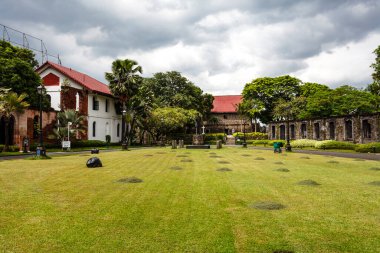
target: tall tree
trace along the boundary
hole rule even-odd
[[[274,77],[276,78],[268,77],[254,79],[252,82],[246,84],[243,91],[243,96],[244,100],[253,100],[253,99],[261,101],[263,109],[258,115],[261,122],[266,123],[272,120],[273,114],[273,109],[280,98],[286,101],[290,101],[294,96],[299,96],[300,92],[300,88],[301,82],[299,79],[286,75],[287,76]]]
[[[282,99],[280,99],[276,105],[273,110],[273,115],[275,119],[280,120],[285,120],[287,124],[286,131],[287,129],[287,134],[286,141],[287,139],[286,149],[287,151],[291,151],[290,139],[290,121],[293,120],[297,119],[297,117],[305,105],[305,98],[303,97],[295,97],[290,100],[291,101],[286,101]]]
[[[4,92],[0,97],[0,116],[4,116],[5,120],[5,133],[7,133],[8,133],[9,123],[11,119],[13,113],[22,113],[29,105],[29,103],[25,101],[25,100],[27,96],[25,93],[20,95],[14,92]],[[5,145],[3,149],[4,152],[8,151],[9,147],[9,135],[5,134]]]
[[[33,70],[39,64],[35,59],[32,51],[27,49],[16,47],[5,41],[0,41],[0,88],[8,88],[20,95],[23,93],[29,94],[26,100],[32,107],[39,108],[39,96],[37,92],[37,87],[41,84],[41,80],[38,74]],[[50,104],[46,96],[45,95],[42,101],[43,108],[48,108]]]
[[[373,94],[380,96],[380,44],[374,51],[373,53],[376,55],[375,61],[371,66],[374,70],[373,74],[372,72],[373,83],[368,85],[367,89]]]
[[[108,73],[105,73],[105,77],[109,84],[110,89],[113,95],[120,98],[122,102],[123,109],[127,114],[123,117],[122,132],[122,136],[123,150],[128,148],[129,137],[132,130],[132,124],[134,116],[133,107],[133,98],[137,95],[143,80],[141,76],[142,72],[142,67],[138,65],[136,61],[128,59],[123,60],[117,59],[112,64],[112,72]],[[125,122],[127,122],[127,127],[125,127]]]

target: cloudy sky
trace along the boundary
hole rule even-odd
[[[364,87],[372,81],[370,64],[374,62],[374,50],[380,43],[380,0],[229,0],[86,0],[0,0],[0,23],[43,39],[50,54],[59,54],[63,65],[78,70],[105,82],[104,72],[110,71],[112,61],[117,58],[128,58],[136,60],[144,68],[144,76],[150,76],[157,72],[177,70],[205,91],[215,95],[226,94],[240,94],[245,84],[256,78],[267,76],[273,77],[288,74],[299,78],[303,81],[318,82],[334,87],[344,84],[348,84],[358,87]],[[17,38],[17,34],[9,31],[11,37]]]

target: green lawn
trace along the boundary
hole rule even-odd
[[[224,148],[220,150],[172,150],[168,148],[157,148],[98,154],[105,167],[96,169],[87,169],[85,164],[90,155],[74,155],[54,158],[50,160],[26,160],[0,161],[0,252],[273,252],[277,251],[302,252],[380,252],[380,186],[368,184],[380,180],[380,171],[369,168],[380,167],[380,162],[318,156],[292,153],[285,155],[274,154],[270,151],[238,148]],[[280,210],[260,210],[253,207],[254,203],[265,201],[277,202],[287,207]],[[136,177],[142,179],[142,183],[121,183],[116,181],[127,177]],[[299,185],[297,182],[309,179],[316,181],[320,186]],[[277,168],[287,168],[291,172],[279,172]],[[227,168],[233,171],[219,172],[219,168]],[[172,166],[180,166],[183,170],[174,170]],[[214,151],[218,157],[209,157]],[[255,160],[258,156],[266,160]]]

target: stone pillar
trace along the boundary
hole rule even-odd
[[[195,145],[203,145],[204,143],[204,135],[193,135],[193,137],[192,144]]]
[[[222,141],[221,140],[217,140],[216,143],[217,149],[221,149],[222,147]]]
[[[179,140],[179,148],[184,148],[184,140]]]
[[[172,149],[177,149],[177,144],[176,140],[172,140]]]

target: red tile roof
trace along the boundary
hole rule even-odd
[[[214,106],[211,112],[216,113],[234,113],[237,111],[236,106],[236,105],[240,103],[242,99],[242,95],[226,95],[224,96],[214,96],[213,106]]]
[[[108,85],[105,84],[83,73],[77,71],[49,61],[45,63],[36,70],[36,72],[40,73],[45,69],[49,67],[50,67],[56,70],[77,83],[92,91],[99,92],[107,95],[111,95],[110,89],[109,89]]]

